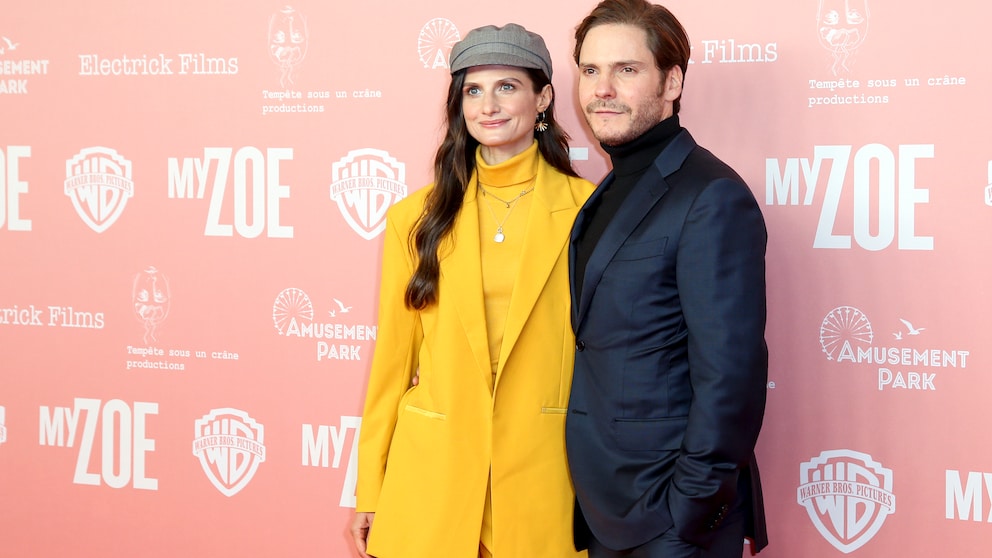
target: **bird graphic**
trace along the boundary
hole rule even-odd
[[[340,313],[347,313],[352,308],[351,306],[347,306],[347,307],[339,300],[335,298],[334,297],[334,302],[338,305]]]
[[[897,340],[901,340],[902,338],[902,332],[896,332],[892,334],[894,335],[894,336]]]
[[[918,335],[926,328],[915,328],[909,321],[900,318],[900,320],[908,329],[908,335]]]
[[[328,313],[331,318],[335,317],[335,311],[333,310],[329,310]]]
[[[3,41],[7,44],[6,49],[8,51],[14,51],[19,44],[20,43],[13,43],[10,39],[6,37],[2,37]]]

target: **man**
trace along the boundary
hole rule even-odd
[[[576,336],[575,368],[566,426],[567,455],[576,492],[575,547],[590,549],[590,558],[740,558],[747,535],[755,553],[767,544],[760,485],[753,452],[763,418],[767,375],[765,268],[766,229],[758,206],[748,186],[732,169],[694,142],[677,117],[690,48],[684,28],[666,8],[639,0],[605,0],[576,29],[575,58],[579,68],[578,98],[592,132],[610,156],[614,168],[578,214],[571,236],[572,325]]]

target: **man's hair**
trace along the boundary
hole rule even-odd
[[[665,7],[642,0],[604,0],[577,26],[575,34],[575,45],[573,56],[577,65],[583,43],[589,30],[599,25],[610,24],[622,24],[635,26],[644,30],[647,35],[647,46],[654,56],[656,65],[666,77],[669,70],[675,66],[680,66],[684,76],[687,70],[690,53],[690,44],[686,31],[674,15]],[[674,113],[678,114],[680,107],[680,99],[675,99],[673,106]]]

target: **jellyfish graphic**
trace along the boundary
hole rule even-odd
[[[294,8],[287,5],[270,17],[268,35],[270,57],[281,69],[280,85],[285,89],[294,84],[293,77],[293,72],[305,58],[308,47],[309,35],[305,17]]]
[[[152,341],[157,341],[155,335],[157,327],[164,321],[168,314],[171,300],[167,278],[163,275],[153,266],[149,266],[146,270],[135,275],[134,279],[132,297],[136,316],[144,325],[145,331],[143,340],[146,344]]]
[[[864,41],[867,34],[869,17],[868,0],[819,0],[817,18],[819,43],[826,49],[832,53],[833,59],[832,72],[835,76],[842,72],[849,72],[848,61],[855,51]]]

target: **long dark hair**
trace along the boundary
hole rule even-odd
[[[463,203],[464,194],[475,168],[476,152],[479,142],[468,133],[463,114],[463,88],[468,68],[453,74],[448,90],[445,115],[446,133],[434,157],[434,187],[427,195],[423,211],[412,231],[408,240],[417,257],[417,266],[407,285],[404,302],[408,308],[421,310],[438,302],[438,288],[440,265],[439,249],[443,240],[448,237]],[[546,132],[536,133],[539,152],[549,164],[562,173],[571,176],[578,176],[572,167],[568,154],[568,135],[554,119],[554,95],[552,100],[545,112]],[[533,83],[534,92],[539,93],[550,81],[543,71],[527,68],[527,72]]]

